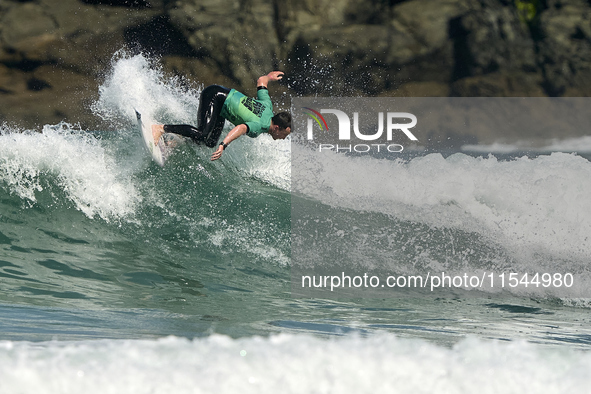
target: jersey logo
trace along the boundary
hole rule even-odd
[[[250,111],[255,115],[260,118],[266,107],[261,103],[256,101],[255,99],[248,97],[247,97],[242,100],[242,105],[243,105]]]

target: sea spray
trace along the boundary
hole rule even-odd
[[[591,163],[581,156],[559,153],[531,158],[523,157],[501,162],[493,156],[476,158],[459,153],[446,158],[439,154],[432,154],[407,161],[354,157],[328,152],[319,153],[299,148],[293,168],[301,170],[301,178],[293,179],[295,191],[334,207],[381,213],[405,220],[415,221],[442,228],[457,228],[494,237],[503,237],[503,241],[516,247],[531,248],[568,259],[583,259],[591,253],[591,202],[587,197],[591,192]]]
[[[200,87],[195,86],[198,82],[193,83],[177,76],[167,75],[157,61],[142,54],[131,55],[124,51],[118,51],[112,59],[112,66],[99,90],[99,98],[92,106],[93,112],[104,120],[109,127],[123,127],[135,122],[135,114],[134,109],[138,111],[148,119],[158,120],[162,123],[173,121],[180,123],[195,123]]]
[[[294,144],[292,159],[292,201],[296,201],[292,214],[292,246],[292,258],[302,270],[301,274],[315,266],[322,275],[337,275],[342,271],[352,276],[377,271],[383,276],[417,274],[426,276],[444,272],[452,276],[475,275],[504,279],[503,273],[524,278],[519,288],[488,281],[486,291],[509,291],[515,294],[533,293],[539,296],[587,297],[591,278],[587,257],[591,251],[591,202],[585,197],[591,193],[591,163],[580,155],[559,153],[532,158],[520,157],[500,161],[495,156],[475,157],[460,153],[446,157],[437,153],[406,160],[392,160],[316,151]],[[535,286],[536,278],[561,277],[575,278],[566,286]],[[321,210],[314,200],[326,205]],[[302,282],[297,274],[293,282]]]
[[[40,192],[54,193],[58,190],[81,211],[89,217],[100,217],[106,220],[125,217],[133,213],[136,205],[140,199],[131,180],[122,176],[114,159],[106,151],[98,138],[67,123],[61,123],[54,126],[45,125],[41,133],[33,131],[24,131],[4,126],[0,135],[0,175],[3,186],[21,198],[29,205],[36,203]],[[60,203],[59,195],[55,195],[53,199]]]
[[[113,58],[112,67],[99,90],[99,98],[92,106],[93,112],[107,122],[107,127],[134,132],[136,121],[134,109],[138,110],[147,119],[159,124],[189,124],[196,125],[200,91],[202,87],[198,80],[189,82],[179,77],[167,75],[157,61],[142,54],[132,55],[120,50]],[[244,137],[232,143],[232,147],[225,152],[223,161],[230,164],[230,170],[235,171],[246,177],[256,179],[288,191],[290,185],[290,140],[274,141],[267,134],[255,139]],[[199,156],[206,161],[213,151],[203,146],[192,145],[195,149],[208,152]],[[225,134],[232,128],[231,124],[226,122]]]

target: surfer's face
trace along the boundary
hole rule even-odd
[[[270,129],[269,133],[275,141],[276,140],[280,139],[282,140],[286,138],[291,132],[291,128],[290,127],[283,129],[278,126],[273,124]]]

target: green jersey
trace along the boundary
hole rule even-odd
[[[220,114],[224,118],[235,125],[245,124],[248,129],[246,135],[252,138],[255,138],[262,133],[268,133],[273,115],[272,108],[272,104],[267,88],[257,90],[257,99],[248,97],[234,89],[230,91],[225,101]]]

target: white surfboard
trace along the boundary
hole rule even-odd
[[[140,113],[136,110],[136,115],[141,133],[146,146],[151,155],[153,160],[161,166],[164,166],[167,156],[163,144],[158,142],[162,141],[161,140],[155,143],[152,132],[151,128],[151,124],[147,124],[142,121],[142,117]]]

